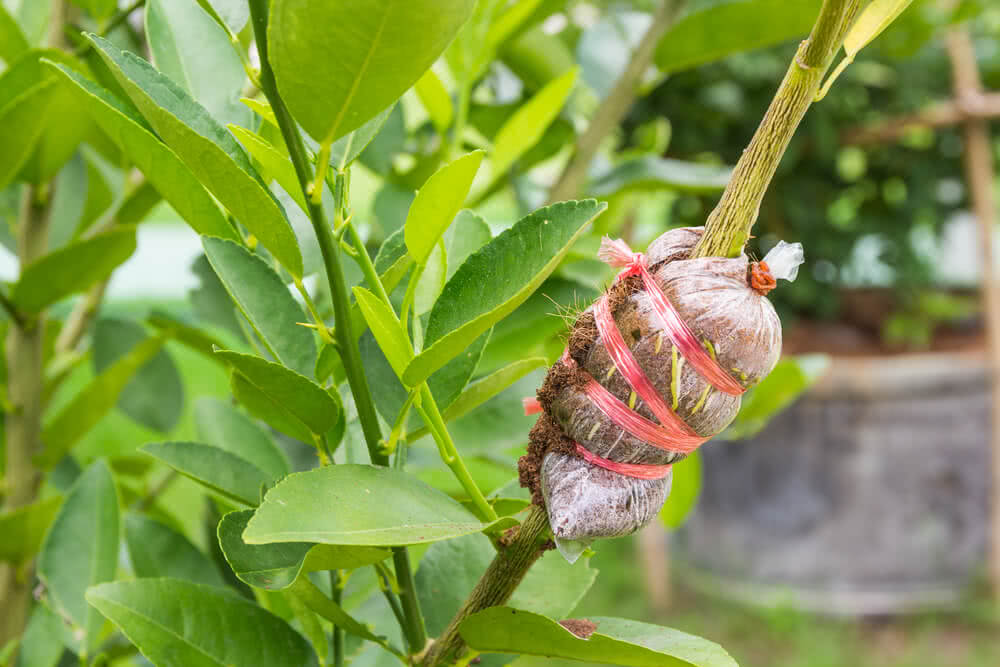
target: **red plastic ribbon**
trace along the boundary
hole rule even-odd
[[[649,272],[645,255],[641,253],[633,253],[624,241],[603,237],[598,257],[613,267],[625,267],[618,277],[619,280],[632,275],[639,275],[652,301],[654,312],[660,317],[666,333],[685,359],[692,365],[703,378],[718,390],[731,395],[740,395],[746,390],[706,352],[693,333],[674,308]]]
[[[617,473],[636,478],[650,480],[661,479],[670,474],[672,466],[668,464],[664,465],[642,464],[630,464],[611,461],[591,452],[576,442],[576,450],[580,457],[589,463],[612,471]]]

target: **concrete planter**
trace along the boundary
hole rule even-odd
[[[927,354],[890,357],[836,358],[823,381],[752,440],[732,443],[716,442],[703,448],[705,479],[699,504],[676,539],[678,564],[685,582],[721,595],[760,604],[790,604],[809,610],[843,614],[893,613],[954,604],[984,563],[989,523],[989,398],[983,357],[975,354]]]

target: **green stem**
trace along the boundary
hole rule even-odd
[[[343,667],[344,663],[344,630],[338,625],[334,625],[332,636],[333,660],[334,667]],[[341,573],[336,570],[329,570],[330,577],[331,593],[333,601],[339,606],[341,605],[343,589],[342,588]]]
[[[35,499],[41,476],[32,459],[43,446],[40,439],[44,385],[43,365],[44,361],[45,317],[43,313],[23,326],[16,323],[9,327],[6,340],[6,364],[7,398],[11,407],[4,417],[4,461],[3,509],[9,511],[31,503]],[[31,186],[25,189],[17,229],[17,246],[20,266],[24,267],[46,253],[53,197],[53,187]],[[0,563],[0,647],[20,635],[24,628],[30,603],[31,569],[17,568],[14,564]]]
[[[350,241],[354,246],[357,251],[356,261],[362,271],[366,282],[378,298],[384,302],[391,305],[389,296],[386,292],[371,258],[368,253],[363,241],[356,229],[353,221],[346,222],[346,233],[350,236]]]
[[[544,552],[549,530],[547,514],[542,507],[532,506],[529,515],[521,525],[514,539],[498,553],[469,596],[440,638],[435,641],[422,664],[426,667],[451,664],[459,657],[465,647],[457,628],[465,618],[486,608],[506,603],[531,566]]]
[[[736,257],[742,252],[758,214],[762,199],[782,156],[802,118],[819,91],[825,73],[859,10],[861,0],[825,0],[809,38],[801,43],[771,104],[753,137],[734,169],[731,179],[718,204],[706,220],[705,232],[691,254],[691,258],[713,256]]]
[[[477,510],[480,519],[487,522],[495,521],[499,518],[494,509],[487,501],[468,471],[448,431],[435,400],[428,386],[425,382],[421,387],[421,403],[415,406],[429,428],[438,445],[441,456],[470,497]]]
[[[388,604],[394,615],[400,628],[405,631],[406,627],[406,622],[404,614],[398,598],[392,589],[391,583],[392,578],[384,564],[377,563],[373,566],[376,572],[380,587],[386,599]]]
[[[25,321],[24,317],[4,293],[0,290],[0,305],[7,313],[16,326],[23,329],[25,326]]]
[[[279,94],[268,58],[267,42],[268,0],[250,0],[251,17],[260,59],[260,78],[261,88],[272,107],[307,202],[308,212],[323,258],[334,308],[335,332],[348,382],[355,400],[359,418],[372,463],[378,465],[388,465],[388,458],[380,449],[381,431],[370,390],[362,366],[358,345],[352,329],[349,296],[336,241],[321,205],[313,202],[308,192],[313,172],[308,161],[303,140],[287,107]]]
[[[652,62],[656,47],[663,35],[674,21],[685,0],[662,0],[649,27],[631,56],[628,65],[616,81],[611,91],[603,100],[586,130],[577,141],[574,154],[557,182],[550,191],[548,201],[552,203],[577,197],[582,189],[591,163],[604,139],[618,126],[635,100],[640,82]]]
[[[400,598],[404,619],[404,630],[410,654],[415,654],[423,651],[427,642],[426,631],[417,595],[408,553],[404,547],[392,547],[396,579],[400,590]]]

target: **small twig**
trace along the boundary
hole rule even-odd
[[[55,345],[56,356],[70,353],[76,349],[97,313],[104,296],[109,280],[105,279],[92,286],[82,298],[78,300],[59,333]]]
[[[971,119],[989,120],[1000,117],[1000,93],[979,93],[970,99],[961,101],[949,100],[935,104],[915,113],[892,117],[876,123],[848,128],[841,135],[841,142],[850,145],[862,145],[893,142],[905,136],[914,129],[950,126],[957,125]]]
[[[9,299],[7,295],[0,291],[0,305],[8,314],[18,327],[22,329],[27,325],[24,317]]]
[[[802,42],[757,130],[735,167],[730,181],[716,207],[705,221],[705,232],[691,254],[691,258],[713,256],[738,256],[742,251],[758,214],[761,201],[781,158],[802,118],[820,90],[824,75],[860,8],[861,0],[825,0],[809,38]]]
[[[136,512],[143,512],[150,508],[156,500],[177,478],[178,474],[175,470],[171,470],[160,479],[145,495],[134,502],[132,509]]]
[[[646,32],[631,57],[627,66],[602,102],[586,130],[576,142],[575,153],[549,194],[549,203],[575,198],[583,187],[591,163],[605,137],[617,127],[635,100],[641,78],[652,62],[658,42],[673,23],[684,4],[684,0],[662,0]]]

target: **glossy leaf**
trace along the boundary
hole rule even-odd
[[[119,537],[119,511],[117,494],[111,472],[106,463],[97,461],[81,474],[69,491],[45,538],[38,561],[38,573],[45,585],[51,600],[57,609],[83,631],[82,646],[91,648],[95,645],[102,622],[100,615],[86,603],[84,595],[89,586],[112,580],[116,574]]]
[[[18,657],[15,663],[18,667],[57,667],[65,651],[65,645],[57,639],[66,635],[66,626],[63,620],[54,610],[43,604],[35,604],[33,608],[26,627],[17,648]]]
[[[695,451],[683,460],[674,465],[671,472],[670,493],[659,514],[660,519],[667,528],[676,529],[682,525],[696,504],[699,496],[702,483],[702,463],[700,453]]]
[[[163,311],[153,310],[147,317],[145,322],[156,329],[163,332],[168,337],[209,358],[221,363],[214,355],[214,349],[223,344],[211,334]]]
[[[392,104],[355,130],[340,138],[331,145],[330,165],[337,169],[343,170],[355,160],[377,136],[396,107],[396,104]]]
[[[290,467],[285,453],[274,442],[270,436],[249,418],[226,402],[210,397],[201,397],[195,403],[194,415],[200,439],[208,444],[230,452],[248,461],[269,475],[272,480],[277,480],[289,473]]]
[[[288,156],[281,152],[259,135],[247,129],[237,125],[229,125],[228,128],[254,159],[258,161],[263,170],[265,180],[272,178],[277,182],[302,210],[309,210],[294,168]]]
[[[72,0],[73,3],[84,9],[89,13],[91,17],[100,21],[107,19],[114,13],[117,7],[117,0]]]
[[[271,353],[284,365],[300,373],[311,375],[316,359],[316,346],[313,334],[297,323],[308,321],[304,311],[276,272],[263,260],[238,244],[212,237],[203,237],[202,242],[206,256],[231,297]]]
[[[724,189],[731,177],[731,168],[694,163],[648,155],[644,155],[618,164],[599,175],[588,186],[587,191],[595,196],[608,197],[625,190],[655,190],[664,189],[683,192],[702,193],[710,193]]]
[[[260,390],[240,373],[233,372],[230,379],[230,388],[236,400],[245,407],[247,411],[273,428],[291,437],[309,444],[316,444],[312,431],[299,419],[284,406]]]
[[[238,373],[262,392],[283,406],[315,434],[322,435],[335,426],[341,411],[339,396],[319,386],[307,376],[299,374],[281,365],[250,355],[220,349],[217,354],[233,367],[234,371]]]
[[[435,636],[442,633],[497,554],[486,535],[474,534],[433,544],[422,557],[415,577],[418,596],[425,619],[428,633]],[[597,571],[589,567],[589,558],[584,558],[571,566],[557,551],[548,551],[534,564],[513,594],[509,602],[518,608],[553,617],[563,617],[571,612],[596,579]]]
[[[804,38],[809,32],[819,12],[820,0],[808,0],[790,3],[784,0],[742,0],[735,2],[717,3],[689,14],[675,23],[662,37],[655,51],[655,64],[664,72],[675,72],[718,60],[731,54],[761,48],[796,38]]]
[[[280,590],[291,586],[302,572],[338,569],[353,569],[384,560],[392,554],[389,550],[370,546],[348,546],[317,544],[302,542],[280,543],[258,545],[246,544],[241,537],[255,510],[232,511],[223,518],[218,527],[218,539],[227,561],[238,578],[251,586],[268,590]]]
[[[118,227],[85,240],[78,241],[46,255],[25,267],[18,282],[11,290],[10,298],[19,309],[34,313],[72,294],[83,291],[95,283],[109,276],[114,269],[125,261],[136,249],[135,227]]]
[[[390,105],[415,83],[444,50],[472,11],[476,0],[350,0],[333,3],[322,0],[275,0],[271,6],[268,34],[268,49],[279,91],[296,119],[315,140],[330,143],[360,126]]]
[[[52,95],[54,86],[54,82],[45,82],[37,85],[0,107],[0,147],[5,157],[0,163],[0,188],[4,188],[13,181],[18,172],[31,156],[31,152],[45,128],[45,113]]]
[[[593,200],[565,202],[541,209],[525,217],[468,258],[449,281],[431,312],[425,334],[425,350],[412,360],[402,378],[407,385],[414,386],[453,358],[479,336],[522,304],[556,267],[589,222],[607,207]]]
[[[439,134],[443,134],[451,125],[453,114],[451,99],[447,90],[439,78],[432,69],[428,69],[414,85],[414,89]]]
[[[0,542],[0,561],[11,561],[17,563],[34,556],[37,552],[48,529],[63,501],[62,496],[56,495],[8,511],[0,512],[0,535],[5,536]]]
[[[140,514],[127,514],[124,523],[125,539],[134,573],[139,578],[169,577],[214,586],[226,586],[225,582],[212,561],[195,547],[186,537],[165,524]]]
[[[391,293],[413,265],[413,259],[409,255],[405,243],[405,230],[401,228],[394,232],[384,241],[375,258],[374,263],[384,288],[387,292]]]
[[[246,25],[250,17],[248,3],[244,0],[198,0],[199,4],[212,16],[234,34],[240,33]]]
[[[27,39],[16,21],[4,5],[0,3],[0,58],[8,64],[12,63],[29,48]]]
[[[57,414],[44,425],[41,436],[43,447],[40,453],[35,456],[35,463],[44,469],[49,469],[57,464],[71,448],[77,442],[114,407],[121,393],[138,370],[153,358],[163,344],[163,338],[158,337],[148,339],[137,345],[98,375],[87,385]]]
[[[87,600],[122,631],[152,663],[162,667],[218,667],[222,665],[274,665],[310,667],[316,665],[316,657],[307,641],[282,620],[246,598],[220,588],[172,579],[140,579],[103,584],[87,590]]]
[[[191,272],[196,278],[199,284],[188,292],[188,297],[195,315],[199,320],[225,329],[238,340],[245,341],[244,322],[237,310],[230,296],[205,255],[201,254],[191,263]],[[214,355],[215,350],[209,350]]]
[[[404,228],[405,241],[409,254],[419,266],[424,264],[445,231],[462,207],[483,157],[483,151],[475,151],[453,161],[431,175],[417,194],[409,209]]]
[[[846,34],[843,46],[848,57],[852,58],[883,31],[911,4],[912,0],[872,0],[862,11]]]
[[[353,292],[367,324],[383,353],[398,376],[402,375],[413,356],[412,347],[400,321],[390,307],[366,289],[359,287],[355,287]]]
[[[492,607],[468,617],[460,626],[459,631],[471,648],[484,652],[515,653],[620,665],[627,667],[738,667],[736,663],[722,647],[705,639],[676,630],[630,620],[604,617],[587,618],[597,626],[596,632],[585,639],[577,636],[555,621],[538,614],[508,607]]]
[[[239,236],[227,221],[216,203],[187,167],[169,147],[160,141],[142,118],[133,109],[107,91],[64,65],[55,65],[56,69],[76,92],[88,114],[101,129],[143,173],[151,185],[197,233],[239,240]]]
[[[450,279],[465,260],[473,253],[490,241],[492,236],[489,226],[482,218],[472,211],[467,209],[459,212],[452,223],[443,235],[448,266],[446,279]]]
[[[224,450],[207,445],[191,442],[175,442],[150,443],[142,446],[140,450],[226,498],[247,505],[258,505],[262,490],[272,482],[269,475],[244,459]]]
[[[177,423],[184,408],[184,389],[179,372],[167,350],[162,348],[137,371],[122,392],[117,403],[119,409],[135,421],[149,428],[163,432],[170,431]],[[101,373],[135,346],[150,337],[141,325],[128,320],[103,318],[97,321],[94,332],[92,351],[95,373]]]
[[[146,35],[153,63],[160,72],[182,87],[223,126],[229,123],[249,126],[252,114],[239,100],[247,77],[242,63],[226,31],[194,0],[148,0],[144,14]]]
[[[92,35],[91,40],[110,69],[142,114],[165,143],[170,146],[191,171],[284,266],[294,276],[302,276],[302,260],[296,239],[279,205],[253,168],[246,154],[234,138],[182,89],[135,54],[123,52],[104,39]]]
[[[490,528],[453,499],[403,472],[374,466],[347,464],[329,466],[291,475],[270,490],[250,521],[242,537],[247,544],[265,544],[277,542],[310,542],[345,545],[385,546],[416,544],[444,540]],[[510,519],[503,519],[496,527],[509,525]]]
[[[497,179],[509,169],[513,163],[537,143],[551,123],[555,120],[570,94],[578,76],[578,69],[574,67],[549,83],[520,107],[498,131],[494,140],[494,147],[491,157],[492,179]]]

